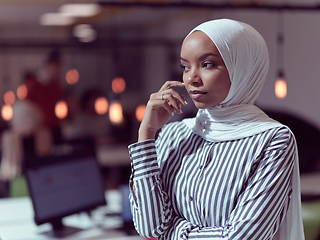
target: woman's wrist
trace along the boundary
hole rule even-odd
[[[146,140],[155,139],[155,131],[147,130],[143,128],[140,128],[138,134],[138,142],[144,141]]]

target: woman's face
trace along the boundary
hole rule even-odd
[[[200,31],[195,31],[186,38],[182,45],[181,52],[181,64],[184,70],[183,75],[183,82],[185,83],[185,87],[197,108],[203,109],[215,106],[222,102],[227,97],[231,84],[228,72],[223,60],[216,46],[206,34]]]

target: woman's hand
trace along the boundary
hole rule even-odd
[[[181,105],[187,105],[184,96],[175,91],[172,87],[184,87],[184,83],[177,81],[167,81],[161,88],[157,93],[151,94],[146,109],[145,114],[140,126],[139,131],[138,141],[143,141],[149,139],[154,139],[157,130],[161,128],[171,118],[174,113],[181,113]]]

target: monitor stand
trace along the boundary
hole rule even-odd
[[[58,219],[49,222],[51,223],[52,229],[51,231],[44,233],[47,235],[52,237],[61,238],[74,234],[83,230],[83,229],[78,228],[74,227],[66,226],[62,223],[62,219],[60,218]]]

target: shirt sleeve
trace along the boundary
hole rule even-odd
[[[224,226],[220,226],[206,227],[193,224],[185,219],[176,217],[171,228],[166,233],[167,235],[165,239],[186,239],[219,240],[225,239],[240,240],[272,240],[278,230],[281,223],[286,216],[287,211],[291,203],[292,185],[292,177],[296,153],[296,145],[293,137],[286,132],[282,132],[282,134],[278,135],[272,140],[261,158],[253,169],[238,198],[237,203],[228,220]],[[288,238],[282,240],[292,240]]]
[[[131,204],[131,209],[136,230],[141,236],[148,237],[157,237],[163,234],[168,228],[172,219],[172,212],[171,203],[167,194],[162,188],[160,176],[160,170],[157,161],[157,154],[154,140],[148,140],[146,141],[140,142],[133,144],[128,147],[130,156],[132,173],[130,179],[130,194],[129,196]]]

